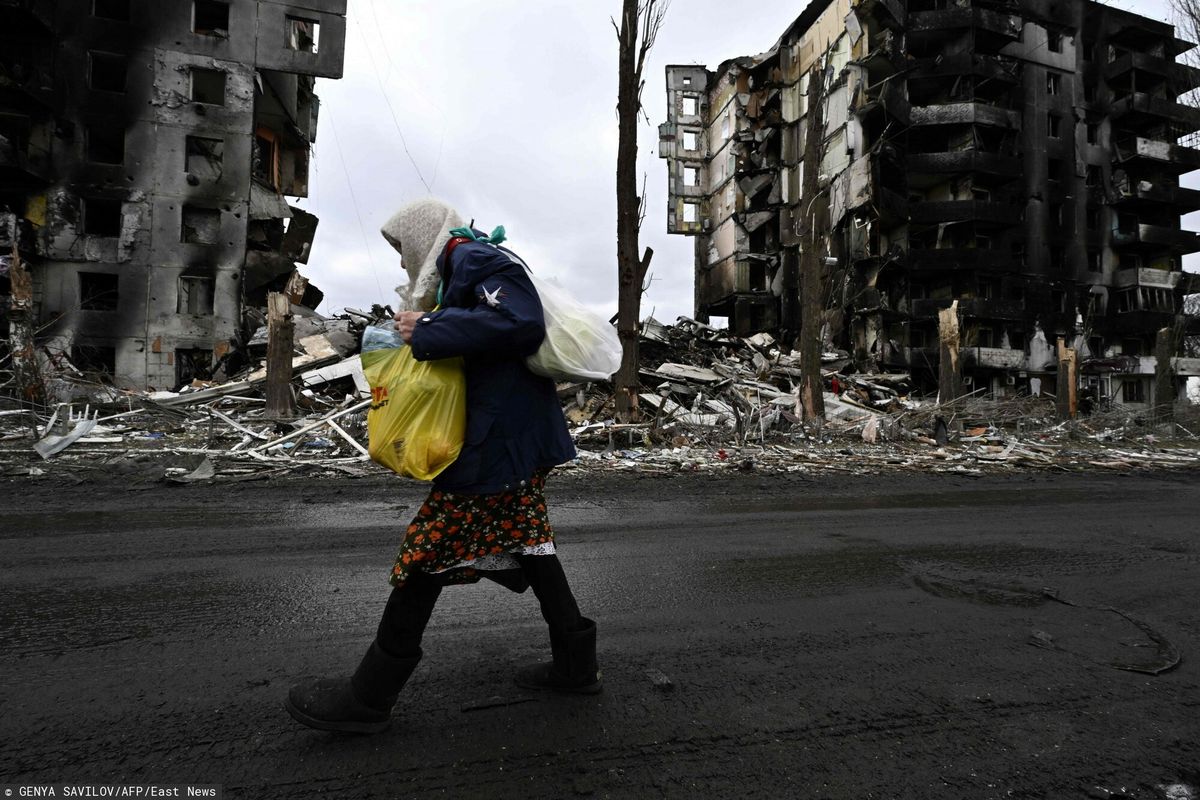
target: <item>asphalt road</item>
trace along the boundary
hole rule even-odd
[[[511,673],[548,649],[535,601],[488,583],[445,590],[425,642],[426,658],[406,690],[389,733],[369,738],[304,730],[284,713],[281,700],[296,677],[349,672],[368,645],[388,590],[386,576],[399,534],[425,493],[423,486],[394,479],[289,481],[174,487],[117,474],[94,483],[12,482],[0,484],[0,783],[219,783],[228,798],[346,797],[1187,798],[1200,793],[1200,523],[1200,483],[1195,475],[1055,476],[974,479],[929,475],[798,480],[790,477],[583,475],[552,477],[549,493],[560,552],[584,612],[598,621],[605,693],[594,697],[543,697],[514,687]]]

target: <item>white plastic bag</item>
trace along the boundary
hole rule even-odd
[[[537,277],[526,268],[526,272],[539,296],[543,307],[546,331],[545,339],[537,352],[525,360],[527,365],[532,372],[560,381],[577,380],[607,380],[617,371],[621,363],[622,349],[616,330],[609,322],[582,305],[561,287]]]
[[[576,301],[566,290],[554,283],[537,277],[519,256],[506,248],[491,245],[524,268],[539,297],[543,308],[546,333],[544,341],[537,352],[526,359],[526,365],[533,373],[561,381],[590,380],[607,380],[619,369],[622,357],[622,347],[615,328],[606,320]]]

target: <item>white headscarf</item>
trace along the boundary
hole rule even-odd
[[[448,204],[433,198],[424,198],[403,206],[381,228],[382,235],[402,256],[405,269],[409,277],[409,285],[397,288],[403,310],[429,310],[435,307],[439,276],[435,262],[449,240],[451,229],[464,226],[462,217]]]

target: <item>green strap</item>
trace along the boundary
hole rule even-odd
[[[484,242],[498,245],[506,240],[506,232],[503,225],[498,225],[489,235],[477,236],[470,226],[454,228],[449,231],[452,237],[461,237],[470,239],[474,241]],[[440,282],[437,294],[437,303],[440,308],[443,301],[444,282]]]
[[[500,225],[493,229],[490,235],[479,236],[468,226],[451,229],[450,234],[454,237],[462,237],[477,241],[489,243],[498,245],[506,240],[506,232],[504,226]]]

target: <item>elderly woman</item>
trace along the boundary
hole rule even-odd
[[[548,628],[553,660],[519,670],[516,679],[520,687],[582,693],[598,693],[601,688],[595,653],[596,624],[581,615],[557,556],[542,490],[547,472],[575,455],[552,380],[530,373],[523,360],[537,350],[545,334],[542,306],[521,262],[500,246],[502,228],[487,237],[467,226],[451,207],[437,200],[426,198],[403,207],[383,227],[384,236],[400,253],[411,280],[404,293],[409,309],[395,314],[395,326],[419,361],[463,356],[466,382],[467,420],[464,447],[455,462],[435,478],[430,494],[408,527],[391,573],[392,590],[373,642],[351,678],[314,680],[293,686],[285,705],[291,716],[307,726],[327,730],[372,733],[386,729],[399,693],[421,659],[421,638],[443,586],[490,578],[519,593],[532,586]]]

